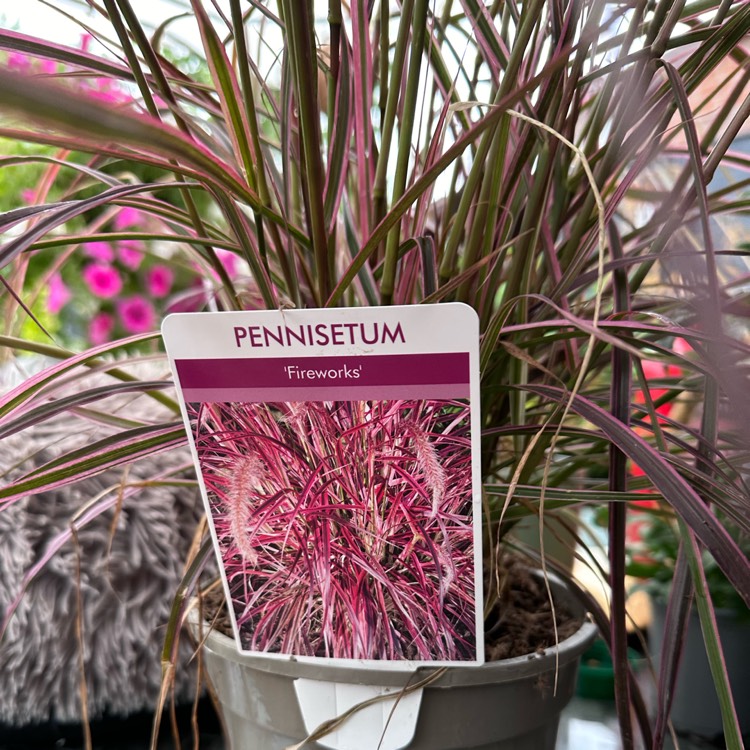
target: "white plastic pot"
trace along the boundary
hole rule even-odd
[[[378,669],[311,664],[238,653],[233,640],[217,632],[209,633],[204,646],[205,665],[219,699],[231,750],[282,750],[302,741],[324,721],[335,718],[354,705],[375,696],[394,695],[355,713],[323,738],[305,745],[306,750],[329,748],[336,750],[467,750],[473,747],[500,750],[554,750],[560,713],[574,693],[580,656],[592,642],[597,632],[593,624],[586,621],[576,633],[559,644],[559,648],[475,667],[450,667],[437,681],[397,699],[406,684],[415,684],[435,670],[429,668],[410,674]],[[553,580],[553,591],[572,611],[583,614],[561,583]],[[556,668],[558,685],[554,690]]]

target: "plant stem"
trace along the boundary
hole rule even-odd
[[[630,718],[630,692],[627,647],[625,573],[626,562],[625,549],[625,539],[627,520],[627,503],[611,503],[609,507],[609,549],[611,604],[610,626],[612,657],[615,679],[615,696],[622,740],[624,748],[632,748],[634,741],[632,724]],[[610,402],[613,416],[627,426],[630,422],[630,355],[622,349],[612,348],[612,380],[610,388]],[[627,492],[627,456],[616,444],[610,443],[610,462],[609,490],[615,492]],[[619,268],[613,272],[614,300],[614,314],[624,314],[630,311],[627,275],[623,269]],[[615,259],[623,257],[618,237],[613,228],[610,232],[612,254]]]
[[[135,38],[150,68],[162,96],[171,106],[177,125],[183,133],[190,136],[190,129],[185,119],[180,115],[177,103],[157,57],[141,25],[128,0],[103,0],[111,21],[117,33],[149,113],[157,120],[162,120],[128,34],[128,27]],[[212,246],[202,244],[202,248],[214,270],[222,281],[222,285],[227,291],[232,305],[236,310],[242,307],[233,284]],[[180,188],[180,193],[197,235],[206,236],[205,228],[192,196],[186,188]],[[175,175],[179,182],[186,178],[179,170],[178,162],[170,160],[176,169]],[[118,9],[118,4],[128,24],[126,29]]]
[[[286,25],[288,43],[286,49],[291,61],[299,115],[298,119],[304,157],[306,187],[305,191],[305,204],[315,260],[315,274],[318,283],[317,294],[318,303],[322,304],[329,297],[333,271],[333,257],[329,256],[323,202],[324,172],[321,150],[320,119],[317,104],[317,57],[314,47],[313,12],[311,0],[303,0],[297,3],[292,0],[282,0],[283,18]]]
[[[272,206],[260,136],[260,130],[256,112],[255,97],[249,66],[247,62],[248,56],[243,14],[238,0],[230,0],[230,4],[234,39],[237,52],[238,67],[248,129],[250,133],[252,149],[252,162],[250,166],[260,199],[268,208]],[[300,292],[296,276],[293,272],[283,245],[278,227],[271,222],[269,229],[285,282],[287,292],[292,299],[301,304]],[[263,218],[258,212],[253,212],[258,236],[259,251],[267,273],[270,273],[267,255]]]
[[[373,191],[373,197],[375,204],[375,225],[379,224],[385,216],[386,210],[386,198],[388,165],[399,99],[400,83],[405,71],[405,64],[409,35],[409,28],[413,14],[414,0],[404,0],[401,10],[401,14],[393,61],[391,68],[390,80],[387,84],[387,96],[383,118],[381,125],[381,143],[376,168],[376,172]],[[381,61],[383,56],[388,57],[388,50],[383,50],[381,40]],[[381,35],[388,24],[381,24]],[[382,0],[387,10],[388,0]],[[385,82],[381,80],[381,86],[386,86]],[[383,100],[381,92],[381,106]]]
[[[399,136],[399,145],[391,203],[395,204],[405,191],[409,163],[412,150],[412,140],[416,108],[419,97],[419,90],[422,58],[425,46],[427,15],[429,0],[416,0],[413,17],[411,47],[403,111]],[[391,304],[394,292],[398,250],[400,238],[399,224],[396,224],[387,237],[383,273],[380,287],[382,304]]]

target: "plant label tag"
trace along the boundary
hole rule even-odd
[[[478,316],[469,306],[451,303],[438,305],[176,314],[166,317],[162,332],[173,371],[221,570],[235,636],[240,651],[290,659],[348,663],[355,659],[383,669],[412,669],[417,666],[476,665],[484,661],[482,594]]]

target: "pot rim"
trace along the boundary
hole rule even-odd
[[[211,652],[228,660],[237,662],[250,669],[295,678],[301,677],[326,681],[401,687],[424,679],[441,668],[421,665],[413,670],[395,670],[358,662],[348,665],[302,661],[293,656],[284,657],[278,654],[244,653],[239,651],[234,639],[214,629],[207,633],[200,627],[198,607],[192,607],[187,617],[192,636]],[[429,687],[445,687],[505,682],[558,669],[578,659],[594,640],[598,632],[597,625],[585,618],[580,628],[570,636],[544,651],[498,661],[487,662],[478,666],[451,666]],[[550,585],[558,599],[562,600],[575,615],[587,617],[580,603],[558,577],[548,574]]]

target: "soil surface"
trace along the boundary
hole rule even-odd
[[[559,602],[555,602],[554,619],[548,593],[543,580],[521,560],[508,555],[503,558],[500,572],[497,577],[501,590],[485,621],[485,661],[495,661],[540,652],[555,645],[554,621],[557,625],[557,642],[562,641],[577,631],[582,623],[582,619],[571,614]],[[232,629],[221,588],[217,587],[203,597],[204,612],[209,613],[218,611],[213,621],[213,627],[233,639]],[[490,587],[486,581],[485,590]]]
[[[544,580],[518,559],[508,556],[503,559],[499,578],[501,591],[486,617],[485,628],[485,661],[495,661],[540,652],[555,645],[555,621],[557,626],[557,642],[561,641],[575,633],[581,627],[582,619],[574,616],[559,603],[555,602],[554,615]]]

